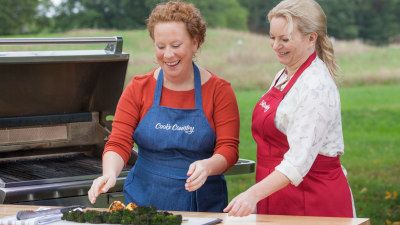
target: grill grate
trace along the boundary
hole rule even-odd
[[[102,171],[101,159],[99,158],[88,156],[82,153],[79,153],[71,156],[52,158],[29,160],[21,160],[10,162],[6,162],[0,163],[0,187],[12,187],[26,185],[30,185],[46,183],[71,181],[88,179],[92,179],[100,175]]]

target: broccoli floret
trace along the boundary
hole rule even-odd
[[[103,219],[103,213],[99,211],[93,210],[86,210],[84,214],[84,218],[86,222],[94,224],[99,224],[104,222]]]
[[[141,214],[143,215],[139,215],[139,224],[142,225],[151,225],[151,215],[145,214]]]
[[[115,211],[105,214],[108,216],[104,217],[103,216],[104,221],[109,224],[118,224],[120,223],[122,219],[123,211]]]
[[[125,210],[122,212],[122,216],[121,221],[120,223],[124,225],[133,225],[138,224],[138,222],[136,218],[136,215],[132,212],[134,211]]]
[[[79,213],[76,219],[76,222],[81,223],[85,223],[86,222],[84,217],[84,213],[81,213],[80,215]]]
[[[133,212],[140,215],[146,214],[147,215],[152,215],[157,213],[157,212],[156,208],[155,208],[151,206],[149,207],[137,207]]]
[[[70,221],[70,216],[69,212],[64,212],[61,218],[63,220],[65,220]]]
[[[151,219],[151,223],[149,224],[156,225],[163,225],[164,217],[162,214],[158,214],[154,215]]]
[[[174,215],[176,219],[176,222],[180,225],[181,224],[183,220],[182,215]]]
[[[104,211],[101,213],[102,219],[102,221],[108,221],[110,214],[110,212]]]
[[[84,217],[84,213],[81,211],[72,211],[64,213],[63,214],[62,219],[69,221],[81,223],[84,223],[85,221]]]
[[[180,225],[182,222],[182,216],[180,215],[167,215],[169,216],[165,216],[164,221],[164,225]]]

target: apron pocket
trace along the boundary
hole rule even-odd
[[[304,191],[302,187],[304,183],[304,181],[297,187],[293,186],[295,185],[290,184],[284,188],[274,193],[267,198],[269,202],[268,207],[269,207],[268,214],[279,215],[298,215],[302,216],[305,215],[305,195]]]
[[[192,196],[192,192],[186,191],[184,186],[186,181],[182,179],[176,179],[165,177],[154,175],[158,177],[153,177],[155,183],[154,186],[155,187],[151,193],[149,193],[150,204],[161,210],[186,211],[192,211],[192,206],[191,202]]]
[[[149,206],[150,203],[149,198],[150,194],[154,192],[154,183],[152,182],[152,178],[149,178],[148,174],[144,173],[144,171],[140,171],[139,173],[135,173],[135,170],[132,170],[128,175],[126,182],[125,180],[124,189],[124,194],[126,203],[134,202],[135,203],[140,206]]]
[[[124,186],[130,185],[132,183],[133,179],[133,175],[135,167],[132,167],[127,176],[124,183]]]
[[[197,211],[202,212],[221,212],[227,205],[227,189],[226,182],[223,176],[209,176],[205,184],[199,189],[196,192]]]

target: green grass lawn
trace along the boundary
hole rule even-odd
[[[386,85],[384,86],[376,86],[341,88],[343,130],[345,142],[345,153],[341,160],[348,172],[349,181],[354,195],[358,217],[366,217],[371,218],[373,224],[384,224],[386,219],[400,221],[400,199],[385,199],[386,192],[400,192],[400,113],[400,85]],[[241,130],[240,157],[255,160],[256,156],[256,147],[251,135],[251,116],[254,105],[264,91],[236,91],[241,117]],[[227,177],[230,199],[253,184],[254,184],[254,174],[247,175],[236,175]]]

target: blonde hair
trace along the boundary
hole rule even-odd
[[[154,41],[154,28],[157,23],[164,22],[183,22],[186,26],[186,28],[190,36],[198,41],[198,48],[204,42],[206,33],[206,23],[200,12],[193,4],[180,1],[170,1],[168,2],[160,3],[153,9],[147,21],[147,28],[151,37]]]
[[[317,32],[316,50],[319,57],[326,64],[329,71],[333,77],[337,75],[338,66],[335,59],[334,51],[332,43],[329,38],[327,34],[327,27],[326,16],[320,5],[314,0],[283,0],[271,10],[268,14],[268,18],[269,22],[275,17],[284,17],[288,23],[288,27],[290,34],[294,28],[294,20],[298,28],[301,33],[305,34],[309,34],[313,32]]]

